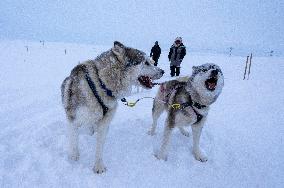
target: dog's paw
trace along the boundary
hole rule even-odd
[[[154,154],[154,155],[157,159],[167,161],[168,158],[166,154],[156,153],[158,154]]]
[[[73,154],[69,154],[69,159],[74,161],[78,161],[80,157],[79,153],[71,153]]]
[[[106,170],[106,168],[102,162],[98,162],[100,163],[96,163],[93,169],[94,173],[100,174],[105,172]]]
[[[195,159],[201,162],[205,162],[209,160],[208,159],[201,151],[197,152],[194,152]]]
[[[147,134],[151,136],[154,136],[155,134],[155,130],[151,129],[148,131],[147,130]]]
[[[187,131],[183,130],[184,131],[180,131],[182,135],[186,136],[187,137],[191,136],[189,135],[191,134]]]
[[[191,134],[182,127],[179,127],[180,133],[185,136],[187,137],[191,136],[189,135]]]

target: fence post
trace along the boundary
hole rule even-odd
[[[248,60],[249,56],[247,56],[245,69],[244,74],[243,80],[245,80],[246,73],[247,69]]]
[[[230,49],[230,54],[229,54],[231,57],[232,53],[233,48],[232,47],[228,48]]]
[[[248,74],[248,78],[246,79],[249,79],[250,72],[251,66],[251,64],[252,60],[251,62],[252,58],[252,54],[251,52],[249,65]]]

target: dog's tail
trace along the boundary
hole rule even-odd
[[[67,95],[66,88],[68,88],[70,84],[70,77],[66,77],[62,83],[61,88],[61,96],[62,104],[64,104],[65,98]]]
[[[75,116],[74,113],[74,109],[72,109],[72,94],[73,96],[72,90],[72,86],[73,82],[72,78],[68,77],[63,81],[63,82],[61,86],[61,91],[62,103],[66,113],[67,117],[68,120],[70,121],[74,120]]]

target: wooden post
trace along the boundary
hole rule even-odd
[[[247,69],[248,61],[249,56],[247,56],[245,70],[243,80],[245,80],[246,73]]]
[[[66,56],[67,51],[66,48],[64,51],[64,52]]]
[[[248,74],[248,78],[246,79],[249,79],[250,72],[251,66],[251,64],[252,60],[251,62],[252,58],[252,54],[251,52],[249,65]]]

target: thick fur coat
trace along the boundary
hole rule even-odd
[[[209,111],[210,105],[216,101],[221,92],[224,85],[224,80],[222,71],[216,64],[205,64],[204,65],[193,67],[193,72],[191,77],[180,80],[174,80],[163,83],[160,88],[154,100],[152,112],[153,120],[152,126],[148,133],[151,135],[155,134],[158,119],[162,112],[166,110],[167,112],[167,118],[165,124],[164,133],[160,150],[154,155],[159,159],[167,160],[167,156],[171,133],[174,127],[179,128],[182,134],[186,136],[190,136],[188,132],[184,130],[184,126],[191,125],[193,138],[193,152],[196,159],[203,162],[208,160],[199,147],[199,143],[201,132],[206,120]]]
[[[119,42],[115,41],[113,47],[109,50],[103,53],[93,60],[86,61],[78,65],[72,70],[70,74],[63,82],[61,87],[62,101],[69,123],[68,128],[69,145],[70,153],[70,158],[74,160],[79,160],[78,136],[78,127],[85,126],[89,129],[91,134],[97,132],[96,144],[95,165],[93,169],[95,173],[103,173],[106,169],[106,168],[103,162],[103,149],[109,125],[115,113],[117,106],[117,100],[122,98],[131,93],[132,85],[139,83],[143,87],[149,89],[153,87],[152,79],[160,79],[164,73],[164,71],[153,65],[149,57],[147,57],[145,53],[139,50],[125,46]]]

